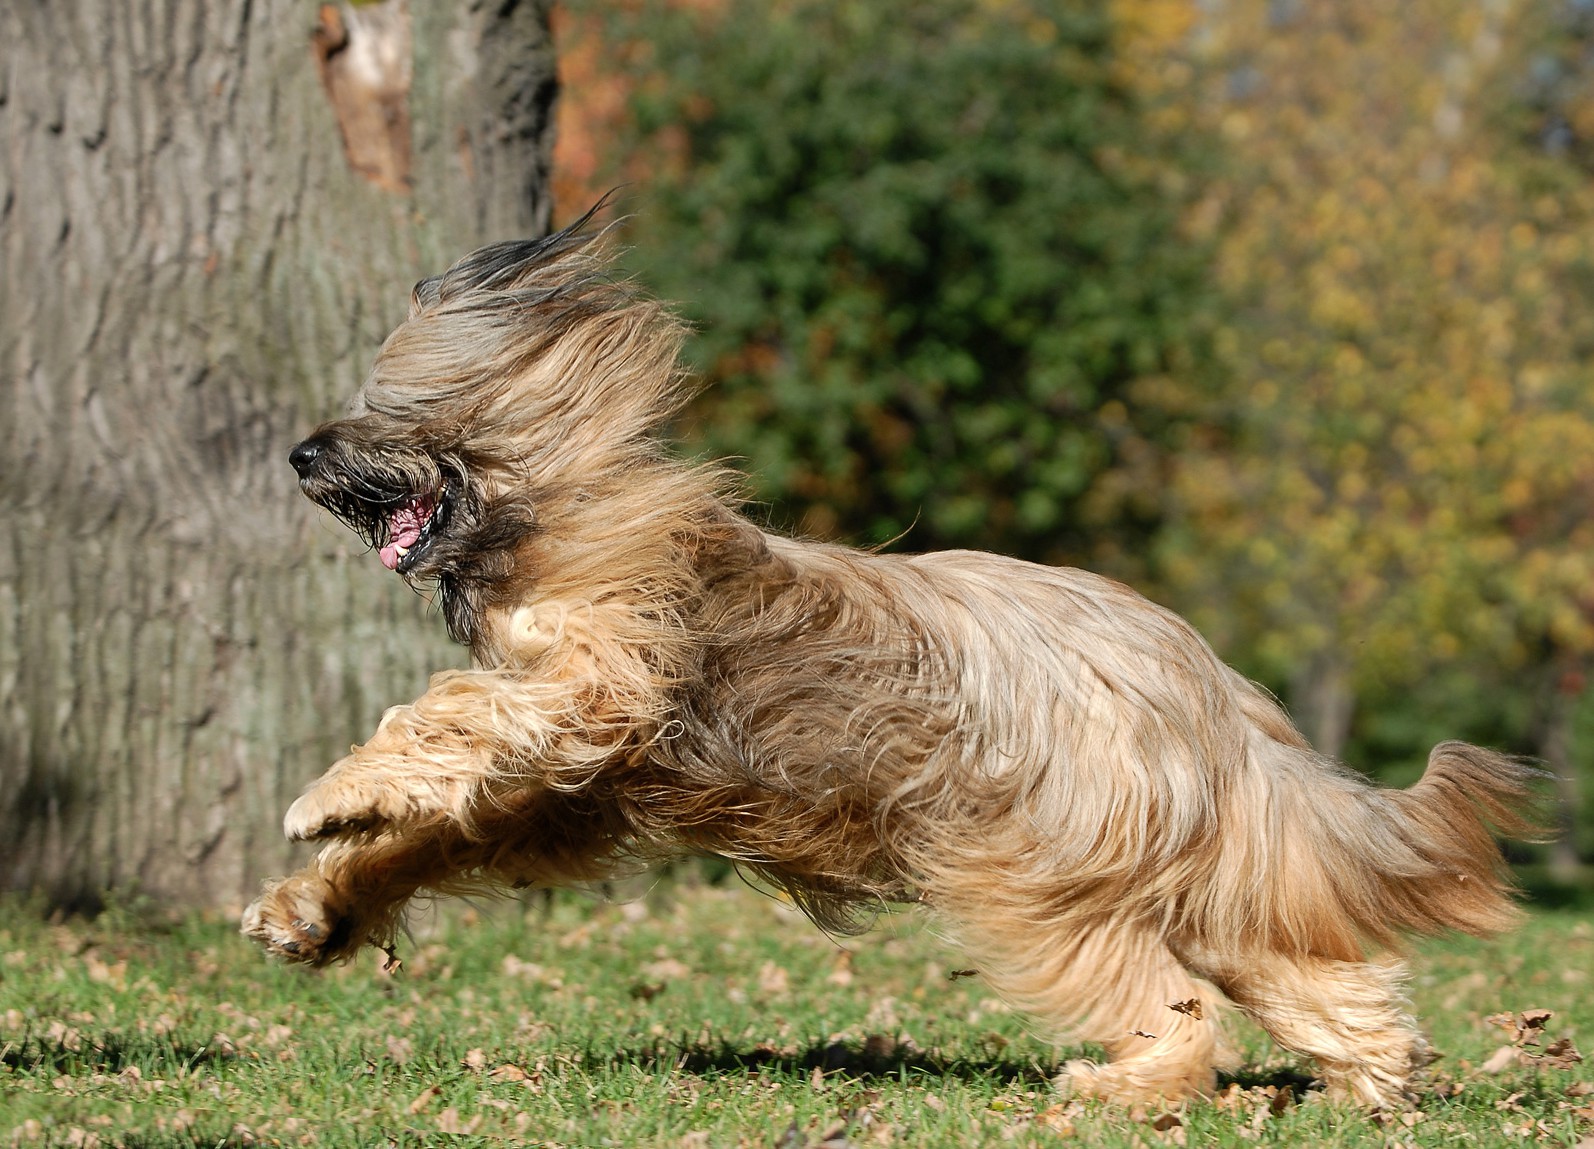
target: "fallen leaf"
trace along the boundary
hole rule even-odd
[[[1058,1102],[1035,1116],[1036,1123],[1063,1136],[1071,1136],[1076,1131],[1069,1106]]]
[[[1519,1057],[1519,1052],[1516,1046],[1512,1045],[1500,1046],[1479,1068],[1480,1072],[1488,1074],[1497,1074],[1518,1063]]]
[[[441,1087],[435,1085],[426,1089],[409,1104],[407,1108],[408,1113],[412,1115],[418,1114],[428,1106],[441,1092]]]
[[[825,980],[830,984],[843,987],[850,985],[855,977],[852,968],[853,957],[852,952],[844,949],[839,951],[834,967]]]
[[[1563,1037],[1547,1045],[1538,1059],[1539,1063],[1555,1068],[1569,1069],[1584,1059],[1570,1037]]]
[[[1203,1020],[1202,1004],[1199,998],[1192,998],[1185,1001],[1168,1004],[1168,1008],[1174,1011],[1191,1017],[1196,1020]]]
[[[1543,1029],[1550,1019],[1554,1016],[1553,1011],[1542,1009],[1531,1009],[1520,1013],[1521,1026],[1526,1030],[1538,1030]]]
[[[789,991],[789,973],[773,961],[769,960],[764,962],[758,973],[758,985],[761,992],[772,995],[782,995]]]
[[[648,963],[642,967],[642,972],[649,980],[666,982],[690,977],[692,972],[688,966],[678,960],[671,958],[667,958]]]
[[[482,1115],[476,1114],[467,1121],[462,1121],[458,1110],[452,1106],[447,1108],[439,1114],[436,1120],[436,1125],[439,1131],[444,1133],[469,1135],[475,1132],[482,1122]]]

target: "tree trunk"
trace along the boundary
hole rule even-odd
[[[1547,847],[1547,868],[1552,878],[1567,885],[1579,882],[1583,874],[1577,839],[1581,801],[1576,764],[1573,753],[1575,720],[1578,707],[1586,688],[1586,675],[1581,666],[1567,660],[1552,670],[1539,725],[1539,754],[1552,776],[1553,823],[1550,828],[1555,836]]]
[[[291,861],[278,819],[299,788],[372,727],[383,707],[419,692],[429,671],[460,661],[429,607],[298,494],[285,454],[294,441],[352,395],[383,335],[404,316],[410,284],[483,241],[543,232],[554,76],[545,0],[369,5],[315,9],[283,0],[7,0],[0,8],[0,462],[8,503],[0,538],[0,887],[40,889],[60,904],[92,904],[103,890],[134,889],[189,904],[235,904]]]
[[[1333,651],[1323,651],[1314,655],[1296,673],[1291,683],[1290,708],[1300,729],[1319,753],[1334,759],[1340,758],[1347,743],[1354,714],[1355,695],[1351,685],[1350,669],[1345,660]]]

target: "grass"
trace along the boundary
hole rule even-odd
[[[1215,1099],[1168,1111],[1131,1112],[1059,1099],[1049,1083],[1062,1055],[1035,1037],[909,915],[888,917],[874,934],[837,945],[780,903],[737,886],[682,881],[637,904],[612,905],[574,895],[453,912],[418,927],[398,974],[386,974],[374,953],[350,967],[315,973],[269,965],[225,921],[122,908],[91,921],[50,922],[31,904],[0,901],[0,1146],[513,1145],[809,1149],[875,1146],[1086,1145],[1574,1145],[1594,1127],[1591,1062],[1558,1068],[1540,1052],[1562,1037],[1594,1045],[1594,915],[1579,907],[1536,911],[1520,933],[1492,943],[1450,939],[1420,947],[1414,1003],[1443,1055],[1419,1108],[1385,1122],[1322,1100],[1296,1062],[1247,1025],[1233,1024],[1246,1064]],[[1486,1065],[1512,1038],[1490,1015],[1553,1010],[1542,1031]]]

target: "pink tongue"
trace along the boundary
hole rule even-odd
[[[387,569],[396,570],[402,557],[398,552],[399,547],[409,548],[417,542],[424,526],[432,512],[431,500],[418,499],[391,514],[389,525],[389,541],[379,552],[380,560]]]

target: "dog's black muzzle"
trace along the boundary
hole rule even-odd
[[[313,436],[298,443],[289,453],[289,461],[301,479],[310,478],[318,463],[325,457],[327,451],[326,444],[317,437]]]

